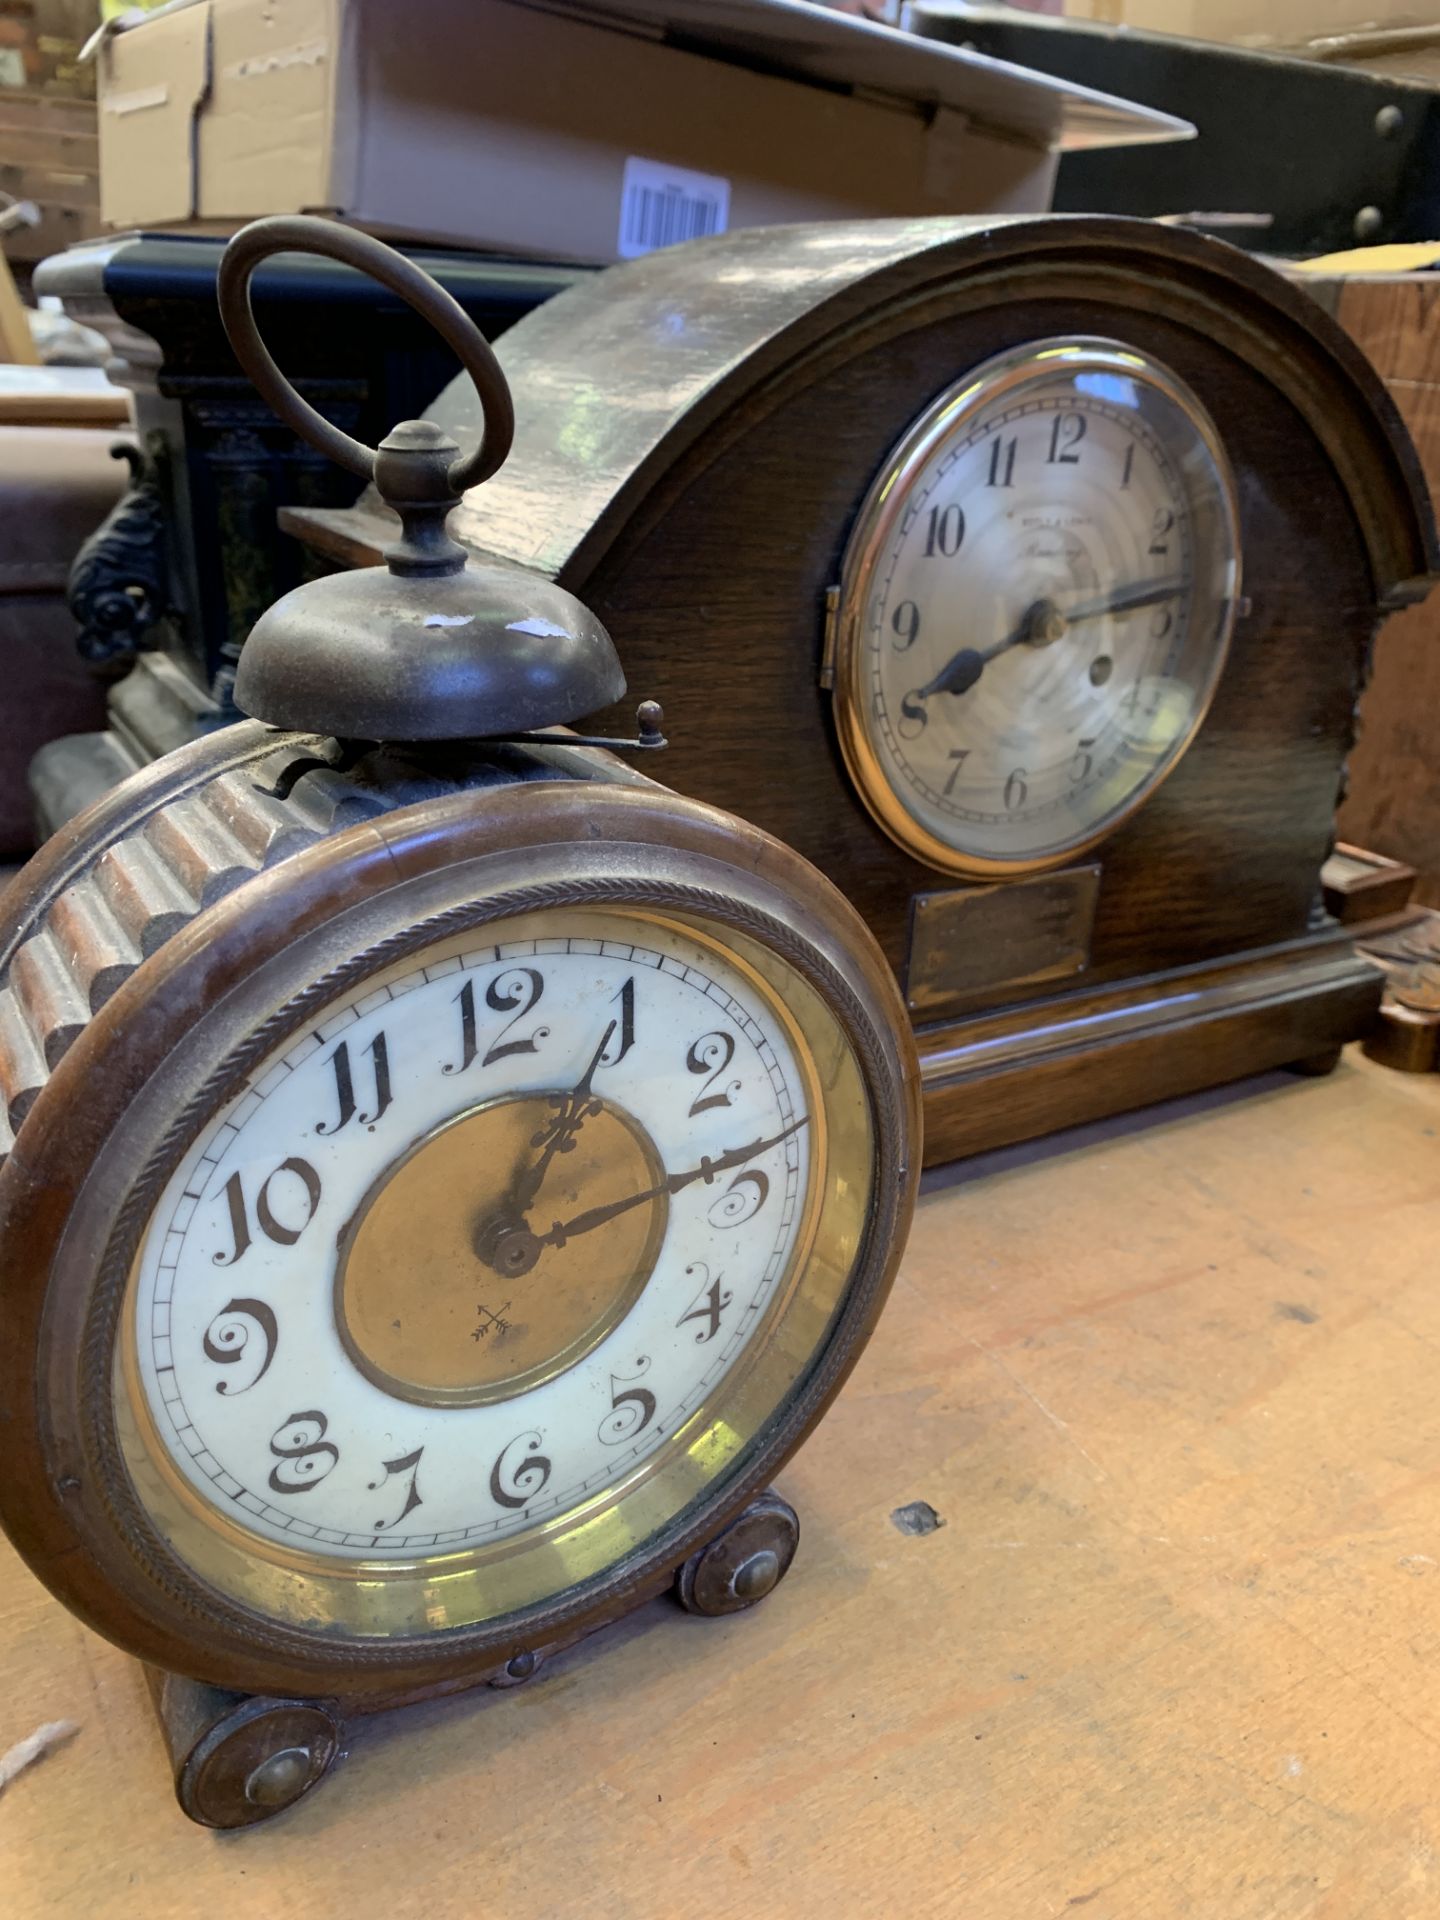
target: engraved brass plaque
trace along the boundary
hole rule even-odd
[[[915,1015],[929,1019],[969,1005],[998,989],[1065,977],[1082,971],[1088,963],[1101,866],[1097,863],[1024,879],[916,895],[913,900],[906,1003]]]

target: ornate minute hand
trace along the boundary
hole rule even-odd
[[[783,1142],[807,1123],[808,1115],[803,1115],[776,1135],[730,1150],[713,1159],[705,1155],[697,1166],[668,1176],[662,1183],[620,1200],[585,1210],[565,1221],[555,1223],[544,1235],[535,1235],[523,1226],[503,1232],[489,1249],[476,1247],[485,1263],[509,1278],[530,1271],[545,1246],[562,1247],[571,1239],[588,1232],[643,1204],[676,1194],[697,1181],[712,1182],[719,1174],[745,1165],[761,1153]]]

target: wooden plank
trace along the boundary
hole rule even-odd
[[[79,1736],[5,1791],[0,1876],[7,1919],[224,1914],[228,1920],[497,1913],[516,1920],[657,1920],[683,1914],[1016,1920],[1079,1912],[1088,1920],[1294,1920],[1432,1916],[1440,1883],[1434,1756],[1440,1733],[1440,1536],[1436,1516],[1440,1078],[1394,1075],[1350,1056],[1330,1081],[1267,1080],[1148,1118],[969,1163],[930,1180],[897,1289],[874,1344],[831,1417],[783,1478],[806,1528],[794,1574],[753,1616],[708,1623],[660,1606],[552,1664],[526,1689],[430,1705],[355,1728],[350,1757],[313,1799],[269,1827],[217,1841],[176,1812],[139,1669],[79,1629],[6,1554],[0,1566],[0,1747],[52,1717],[79,1720]],[[947,1523],[923,1539],[902,1536],[889,1514],[927,1499]]]
[[[1362,701],[1360,734],[1350,761],[1348,794],[1339,814],[1339,832],[1347,840],[1414,865],[1422,876],[1418,897],[1440,903],[1440,643],[1440,595],[1387,622],[1376,643],[1373,677]],[[1339,282],[1338,318],[1380,371],[1415,441],[1433,499],[1440,501],[1440,328],[1436,322],[1440,275],[1424,273],[1401,277],[1350,277]]]
[[[1440,343],[1430,322],[1433,313],[1436,275],[1429,271],[1417,274],[1373,277],[1362,273],[1339,278],[1336,317],[1365,352],[1385,380],[1431,385],[1440,380]]]
[[[18,292],[12,271],[4,253],[0,250],[0,360],[13,364],[39,366],[40,357],[31,334],[27,314]]]

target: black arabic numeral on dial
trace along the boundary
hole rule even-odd
[[[895,652],[903,652],[913,645],[919,634],[921,621],[919,607],[915,601],[906,599],[898,603],[891,616],[891,628],[896,637]]]
[[[231,1397],[247,1391],[262,1378],[270,1366],[278,1341],[278,1330],[275,1316],[269,1306],[259,1300],[238,1297],[230,1300],[210,1322],[203,1336],[203,1350],[207,1358],[221,1366],[241,1366],[248,1377],[236,1376],[218,1381],[216,1393]]]
[[[676,1323],[677,1328],[698,1320],[704,1323],[694,1337],[697,1344],[707,1344],[718,1331],[723,1313],[733,1300],[732,1290],[722,1289],[723,1271],[711,1279],[708,1264],[704,1262],[695,1262],[685,1268],[687,1278],[699,1274],[703,1276],[694,1302]]]
[[[1089,778],[1093,765],[1093,751],[1098,737],[1079,740],[1070,765],[1070,777],[1072,784],[1081,784]]]
[[[1013,477],[1017,448],[1017,437],[1005,441],[998,434],[991,444],[988,475],[986,483],[988,487],[1012,488]]]
[[[1122,474],[1120,484],[1121,490],[1128,490],[1130,486],[1136,445],[1132,442],[1127,445],[1122,465]]]
[[[724,1192],[711,1205],[707,1212],[707,1218],[712,1227],[736,1229],[756,1216],[766,1201],[770,1188],[769,1178],[757,1168],[736,1175]]]
[[[635,980],[633,975],[628,977],[614,998],[620,1002],[620,1016],[616,1049],[613,1054],[607,1050],[602,1056],[602,1063],[608,1066],[618,1065],[635,1044]]]
[[[335,1074],[338,1116],[335,1121],[316,1124],[316,1134],[335,1135],[357,1116],[357,1104],[349,1045],[342,1039],[331,1058],[330,1064]],[[358,1113],[360,1124],[371,1127],[381,1119],[392,1102],[387,1036],[381,1030],[365,1050],[369,1057],[373,1079],[373,1098],[370,1111]]]
[[[473,1063],[478,1053],[477,1024],[473,981],[467,980],[456,997],[461,1013],[462,1038],[461,1057],[458,1063],[445,1062],[442,1071],[447,1074],[464,1073]]]
[[[537,969],[521,966],[501,972],[485,989],[485,1005],[495,1013],[508,1012],[512,1015],[481,1060],[482,1069],[510,1055],[538,1052],[539,1042],[548,1037],[549,1028],[538,1025],[529,1036],[509,1040],[505,1037],[538,1003],[544,992],[544,979]],[[458,1063],[446,1063],[443,1070],[448,1073],[462,1073],[470,1067],[478,1053],[477,1015],[474,982],[467,980],[456,998],[461,1014],[461,1057]]]
[[[392,1475],[409,1475],[404,1503],[398,1513],[390,1521],[378,1520],[374,1523],[377,1534],[395,1528],[424,1501],[418,1487],[418,1467],[424,1451],[423,1446],[397,1459],[382,1462],[383,1472],[381,1479],[367,1483],[370,1491],[376,1491],[383,1487]]]
[[[638,1356],[635,1373],[627,1376],[611,1375],[612,1407],[597,1429],[597,1437],[604,1445],[618,1445],[639,1435],[649,1425],[655,1414],[657,1406],[656,1398],[648,1388],[635,1385],[649,1369],[649,1356]]]
[[[1170,550],[1168,537],[1175,525],[1175,513],[1170,509],[1163,507],[1157,509],[1152,523],[1151,536],[1148,552],[1151,556],[1166,556]]]
[[[278,1459],[269,1476],[268,1486],[277,1494],[296,1495],[309,1491],[325,1479],[338,1463],[340,1450],[325,1438],[328,1425],[327,1417],[316,1409],[291,1413],[269,1441],[270,1452]]]
[[[501,1506],[518,1512],[543,1491],[550,1477],[552,1461],[537,1451],[543,1439],[538,1431],[532,1430],[519,1435],[502,1450],[491,1469],[489,1487],[492,1499]]]
[[[953,764],[942,791],[944,798],[952,797],[956,783],[971,750],[966,748],[950,749],[949,758]]]
[[[1142,677],[1137,677],[1130,685],[1119,703],[1121,710],[1132,717],[1143,712],[1147,718],[1154,718],[1156,710],[1154,700],[1153,683],[1148,682]],[[1148,686],[1151,690],[1150,700],[1142,706],[1142,690]]]
[[[1155,640],[1161,640],[1169,636],[1174,624],[1174,614],[1171,608],[1163,606],[1155,609],[1151,617],[1150,630],[1150,637]]]
[[[255,1200],[255,1217],[260,1230],[276,1245],[293,1246],[315,1215],[321,1196],[321,1182],[314,1168],[305,1160],[291,1156],[282,1162],[262,1183]],[[233,1250],[212,1255],[214,1264],[225,1266],[234,1265],[244,1256],[252,1242],[248,1212],[241,1174],[238,1170],[229,1177],[224,1188],[233,1240]],[[284,1174],[293,1175],[304,1189],[305,1201],[303,1217],[294,1226],[276,1209],[281,1203],[279,1194],[271,1195],[274,1184]],[[286,1194],[283,1211],[288,1215],[293,1194]]]
[[[1006,781],[1003,793],[1003,802],[1007,811],[1014,812],[1024,807],[1028,795],[1027,775],[1026,770],[1018,768],[1011,772]]]
[[[965,515],[957,502],[942,508],[937,506],[930,509],[927,522],[925,556],[953,557],[960,552],[965,532]]]
[[[502,972],[486,987],[484,1003],[492,1012],[512,1014],[481,1061],[482,1070],[509,1056],[538,1052],[539,1043],[549,1036],[549,1027],[537,1026],[528,1036],[506,1039],[512,1029],[532,1011],[544,993],[544,978],[537,969],[519,966]],[[479,1052],[477,1012],[474,981],[466,981],[456,999],[461,1015],[461,1059],[457,1062],[444,1064],[443,1071],[448,1074],[464,1073],[474,1062]]]
[[[923,732],[928,722],[929,715],[926,703],[917,690],[908,693],[902,698],[898,731],[902,739],[913,740]]]
[[[511,1012],[512,1016],[484,1056],[481,1069],[513,1055],[537,1052],[540,1041],[548,1037],[549,1029],[542,1026],[535,1028],[529,1036],[509,1040],[505,1037],[533,1010],[543,996],[544,980],[538,969],[520,967],[497,976],[486,989],[485,1004],[494,1012]]]
[[[717,1030],[703,1034],[690,1045],[685,1059],[688,1073],[708,1076],[702,1089],[688,1109],[688,1117],[692,1119],[707,1111],[731,1105],[733,1096],[741,1087],[740,1079],[732,1080],[726,1088],[716,1091],[716,1084],[730,1065],[735,1051],[735,1042],[732,1036],[724,1031]]]
[[[1047,460],[1048,464],[1079,464],[1080,455],[1077,450],[1087,431],[1087,423],[1084,415],[1077,412],[1064,412],[1056,415],[1053,421]]]

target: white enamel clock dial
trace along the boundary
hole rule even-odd
[[[911,428],[872,490],[848,550],[839,615],[843,654],[837,680],[841,742],[861,792],[882,826],[918,857],[958,871],[1011,873],[1054,863],[1097,841],[1142,802],[1180,757],[1205,713],[1223,665],[1238,596],[1239,560],[1233,487],[1220,443],[1194,396],[1166,369],[1111,342],[1050,340],[991,361],[941,396]]]
[[[560,910],[424,951],[323,1010],[256,1071],[182,1159],[154,1213],[132,1280],[129,1365],[166,1471],[233,1528],[269,1548],[337,1562],[416,1561],[500,1542],[609,1496],[664,1448],[744,1362],[784,1293],[812,1223],[818,1144],[812,1066],[776,995],[732,956],[682,925],[637,914]]]

